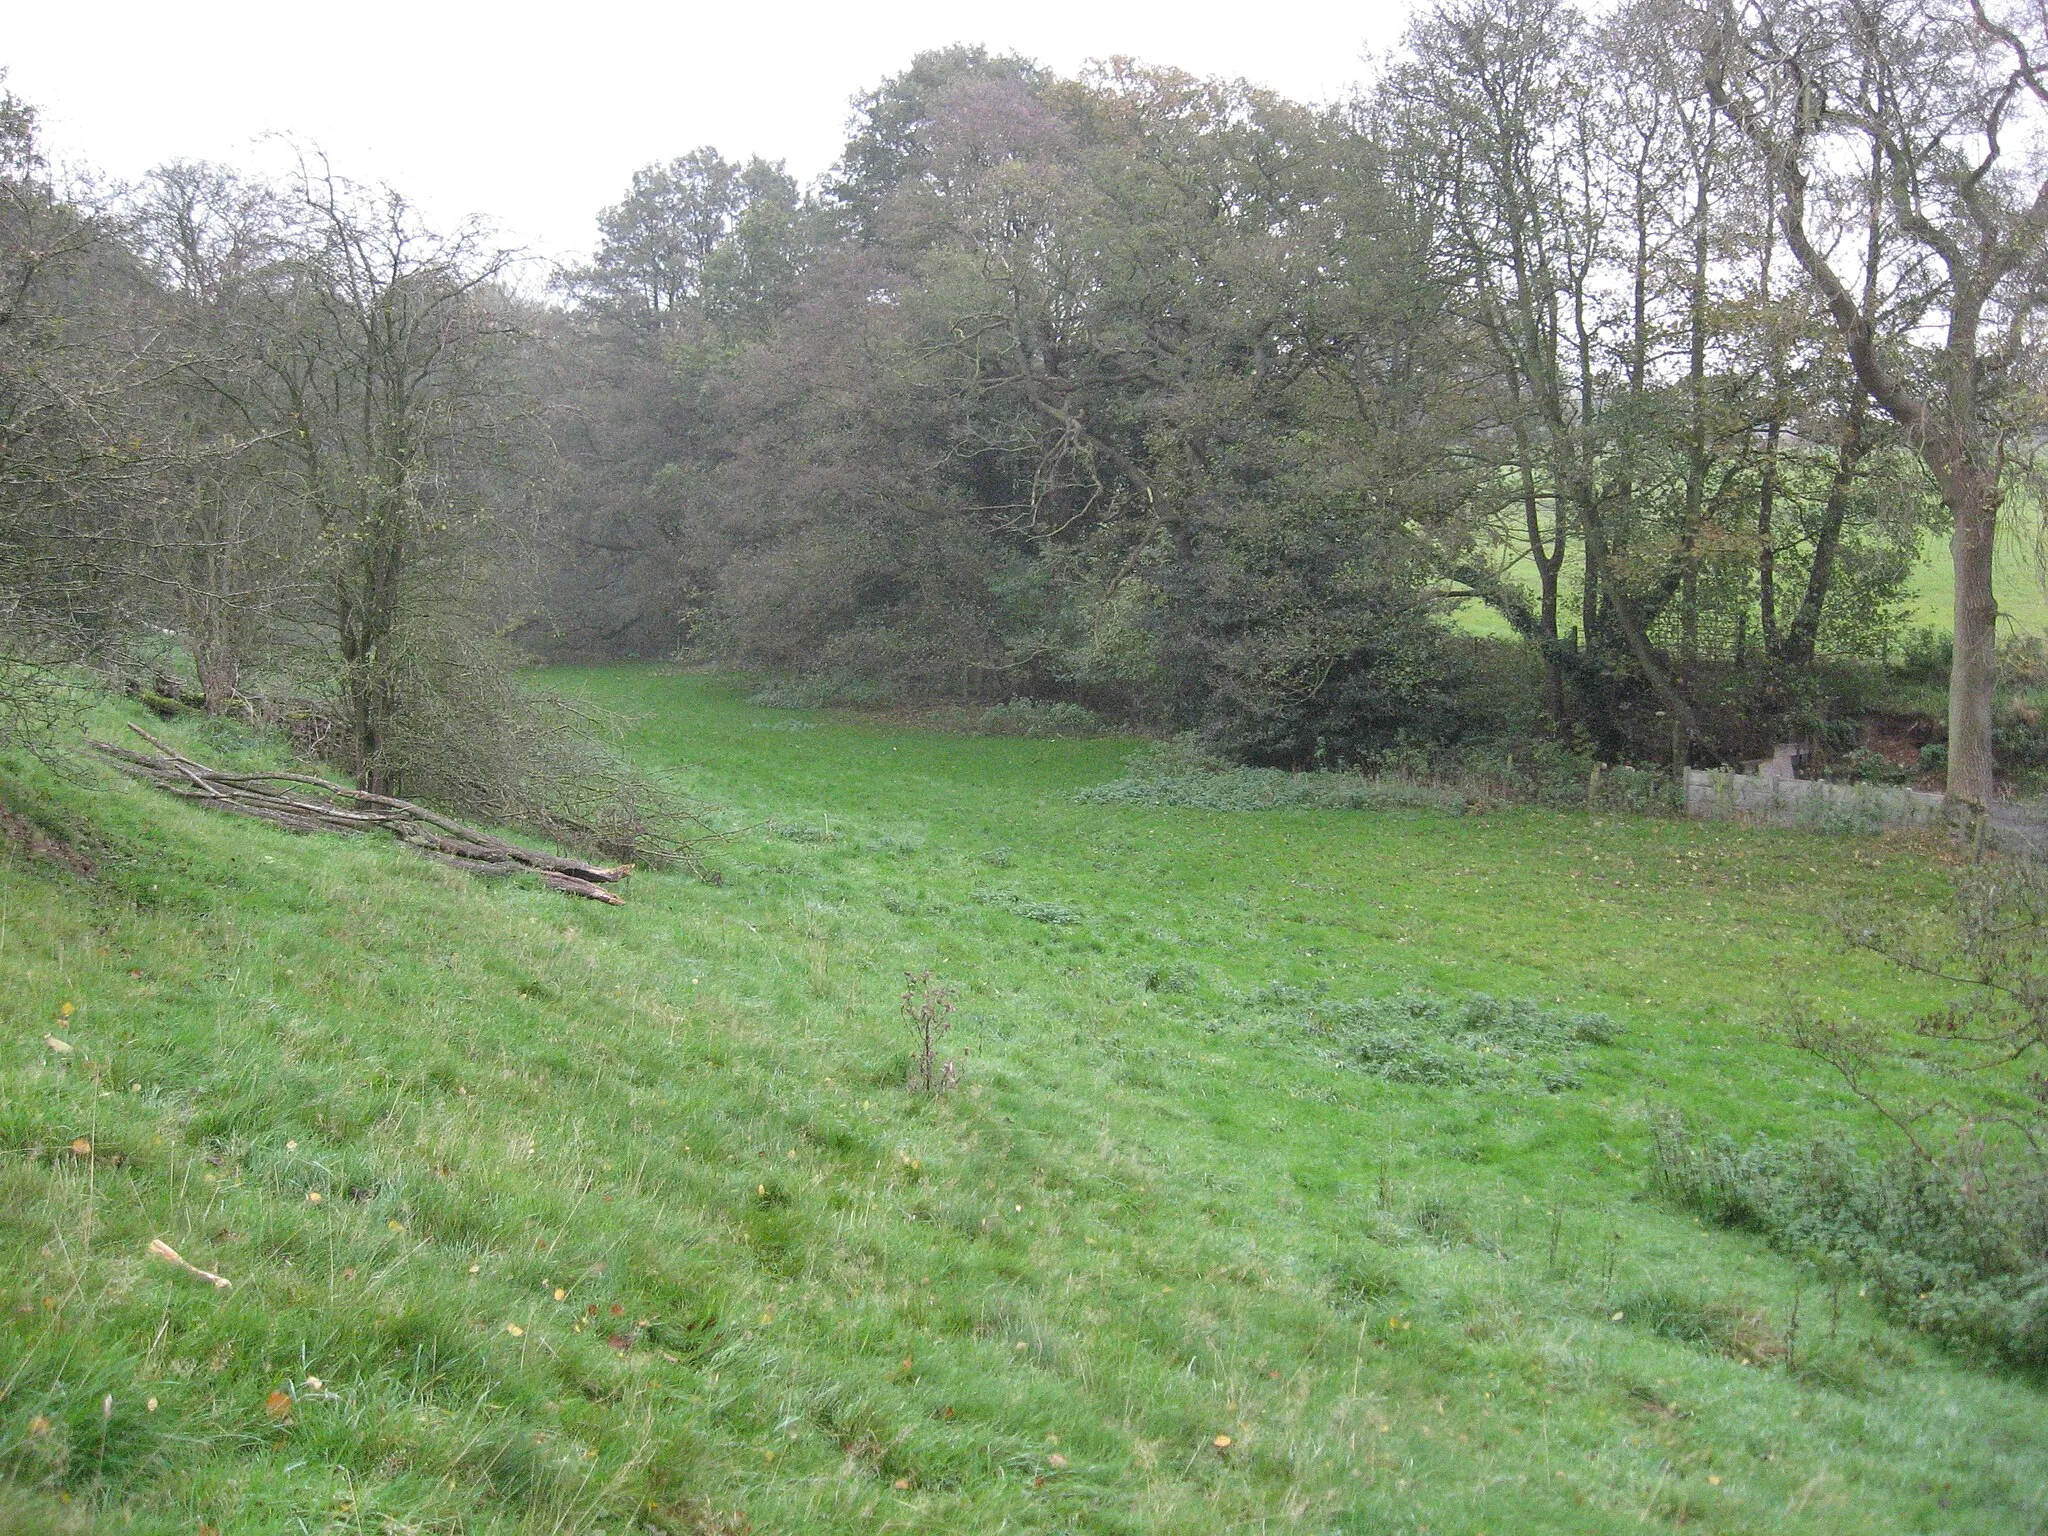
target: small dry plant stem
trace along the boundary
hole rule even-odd
[[[906,972],[906,986],[900,1006],[916,1033],[916,1047],[906,1084],[913,1092],[934,1093],[943,1092],[958,1084],[957,1068],[950,1058],[941,1064],[936,1061],[938,1042],[952,1026],[953,989],[935,981],[932,971]]]
[[[1795,1284],[1786,1336],[1786,1368],[1788,1372],[1796,1370],[1796,1353],[1799,1330],[1799,1318],[1804,1286],[1803,1275]]]

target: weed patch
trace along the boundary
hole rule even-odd
[[[1842,1138],[1820,1138],[1799,1147],[1759,1138],[1741,1146],[1728,1136],[1702,1137],[1676,1116],[1661,1122],[1655,1140],[1655,1182],[1669,1199],[1720,1223],[1760,1232],[1787,1253],[1859,1279],[1864,1287],[1913,1326],[1979,1352],[2019,1363],[2048,1364],[2048,1200],[2037,1185],[1996,1183],[1973,1187],[2003,1190],[2006,1198],[1995,1203],[1921,1159],[1900,1155],[1874,1158]]]
[[[762,708],[804,710],[827,708],[879,708],[893,704],[898,699],[895,691],[886,685],[855,676],[821,676],[772,680],[755,689],[748,697],[749,703]]]
[[[1622,1028],[1606,1014],[1551,1007],[1526,998],[1502,1000],[1481,993],[1455,999],[1423,992],[1349,1001],[1325,1000],[1282,985],[1265,989],[1245,999],[1240,1017],[1306,1038],[1324,1062],[1394,1083],[1444,1087],[1475,1085],[1563,1092],[1580,1087],[1586,1047],[1612,1045],[1622,1037]]]
[[[1404,1287],[1398,1271],[1374,1255],[1353,1253],[1342,1257],[1329,1267],[1329,1284],[1331,1293],[1339,1305],[1354,1311],[1367,1311],[1381,1307],[1403,1294]]]
[[[1392,777],[1373,777],[1349,773],[1290,773],[1278,769],[1237,767],[1217,771],[1132,777],[1078,791],[1075,798],[1088,804],[1187,808],[1231,812],[1301,809],[1360,811],[1426,811],[1461,815],[1475,803],[1464,793]]]
[[[1614,1304],[1620,1319],[1646,1331],[1690,1345],[1707,1349],[1744,1364],[1759,1365],[1782,1360],[1787,1346],[1765,1309],[1737,1297],[1705,1298],[1677,1289],[1660,1287],[1618,1295]]]
[[[1084,915],[1077,910],[1062,903],[1036,900],[1010,890],[990,890],[977,893],[977,899],[987,905],[1033,921],[1053,926],[1078,926],[1084,922]]]
[[[1043,739],[1096,736],[1102,733],[1105,725],[1097,714],[1083,705],[1064,701],[1047,702],[1026,698],[1020,698],[983,710],[976,722],[976,729],[983,734],[1020,736]]]

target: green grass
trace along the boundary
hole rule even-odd
[[[1994,564],[1994,589],[2000,609],[2000,638],[2048,633],[2048,594],[2035,544],[2040,534],[2035,519],[2027,515],[2031,503],[2015,496],[2002,522]],[[1945,632],[1953,628],[1954,602],[1953,573],[1946,536],[1930,533],[1924,540],[1920,559],[1908,582],[1913,624],[1929,626]]]
[[[1993,580],[2001,614],[2001,637],[2048,634],[2048,589],[2035,543],[2041,534],[2029,500],[2016,495],[2010,502],[2001,527]],[[1908,628],[1926,626],[1945,632],[1953,628],[1953,575],[1946,535],[1931,532],[1923,537],[1920,555],[1906,583]],[[1511,640],[1516,632],[1495,610],[1476,600],[1465,601],[1452,610],[1452,623],[1464,632]],[[1517,565],[1510,576],[1535,594],[1525,565]]]
[[[1942,872],[1923,850],[1710,825],[1539,812],[1210,811],[1080,803],[1074,791],[1116,778],[1128,742],[968,738],[745,706],[718,680],[621,667],[552,678],[636,715],[631,750],[705,799],[735,835],[710,853],[724,885],[642,874],[619,910],[456,874],[384,843],[307,838],[206,813],[138,785],[10,769],[6,797],[80,833],[99,865],[91,884],[18,858],[0,867],[0,1320],[0,1532],[45,1530],[92,1511],[109,1532],[940,1532],[2040,1531],[2048,1430],[2037,1383],[1968,1366],[1847,1298],[1832,1322],[1809,1283],[1796,1371],[1778,1352],[1800,1277],[1760,1243],[1680,1216],[1646,1195],[1650,1116],[1675,1106],[1741,1132],[1863,1125],[1834,1084],[1757,1031],[1786,991],[1899,1017],[1929,996],[1828,940],[1827,910],[1934,899]],[[1393,1017],[1360,1005],[1403,991],[1532,1001],[1526,1025],[1600,1011],[1622,1029],[1612,1044],[1571,1036],[1568,1087],[1525,1065],[1404,1082],[1346,1063],[1317,1021]],[[903,972],[928,969],[955,989],[960,1092],[934,1101],[907,1094]],[[144,1256],[154,1237],[236,1282],[220,1293]]]

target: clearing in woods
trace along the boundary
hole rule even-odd
[[[1224,813],[1081,804],[1073,791],[1114,777],[1129,742],[988,739],[740,704],[737,684],[624,666],[551,676],[637,718],[629,746],[741,830],[709,854],[725,883],[641,874],[618,910],[440,868],[388,843],[305,837],[196,810],[133,782],[92,789],[16,762],[0,784],[15,810],[37,798],[96,866],[91,880],[17,850],[0,867],[0,1470],[0,1531],[443,1532],[1635,1532],[2011,1532],[2042,1529],[2048,1422],[2035,1381],[1959,1361],[1742,1233],[1705,1228],[1648,1192],[1651,1118],[1676,1108],[1737,1134],[1871,1128],[1821,1070],[1759,1034],[1788,991],[1901,1021],[1930,994],[1830,942],[1830,909],[1939,899],[1940,855],[1925,848],[1556,811]],[[951,989],[956,1092],[911,1095],[904,972]],[[1539,1005],[1501,1051],[1430,1034],[1429,1005],[1478,994]],[[1393,993],[1419,998],[1411,1055],[1346,1057],[1332,1028]],[[168,734],[206,760],[252,760],[268,750],[233,731],[191,723]],[[147,1254],[153,1238],[235,1283],[222,1291]]]

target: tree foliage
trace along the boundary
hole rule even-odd
[[[968,698],[1036,694],[1149,715],[1274,762],[1380,749],[1399,737],[1541,729],[1610,757],[1735,761],[1828,711],[1840,661],[1892,646],[1923,532],[1942,518],[1912,438],[1874,397],[1772,214],[1787,180],[1729,107],[1707,18],[1677,0],[1638,0],[1594,20],[1556,0],[1513,11],[1447,0],[1416,18],[1403,54],[1354,102],[1309,108],[1249,86],[1114,62],[1075,80],[971,48],[928,54],[860,100],[843,160],[804,206],[778,197],[766,262],[735,212],[740,169],[706,153],[644,172],[604,224],[603,268],[660,206],[672,243],[709,231],[672,298],[622,314],[608,291],[583,290],[576,347],[614,348],[603,434],[584,437],[554,611],[588,649],[691,648],[750,667],[838,678],[861,691]],[[1912,322],[1899,220],[1845,193],[1831,228],[1864,253],[1872,303],[1901,336]],[[1490,609],[1545,680],[1538,700],[1468,687],[1460,612]],[[782,275],[737,327],[724,264]]]
[[[859,99],[840,163],[807,191],[778,165],[703,148],[644,167],[598,222],[596,250],[540,303],[518,296],[514,259],[474,226],[436,232],[396,192],[354,186],[314,161],[276,185],[207,165],[167,165],[110,210],[60,196],[35,159],[32,116],[9,97],[0,116],[6,306],[0,314],[7,676],[31,677],[155,629],[189,654],[207,708],[233,708],[254,677],[285,678],[331,705],[333,751],[368,784],[424,772],[451,677],[516,643],[562,655],[696,655],[875,697],[1057,700],[1204,734],[1211,746],[1272,764],[1351,758],[1465,737],[1543,738],[1614,762],[1737,762],[1853,712],[1856,674],[1896,646],[1923,537],[1953,529],[1959,599],[1950,731],[1952,788],[1979,804],[1989,792],[1990,538],[2041,417],[2037,303],[2048,217],[2036,164],[2048,103],[2039,15],[1966,0],[1637,0],[1602,10],[1441,0],[1416,15],[1403,47],[1351,101],[1311,107],[1253,86],[1113,60],[1073,78],[972,46],[927,53]]]

